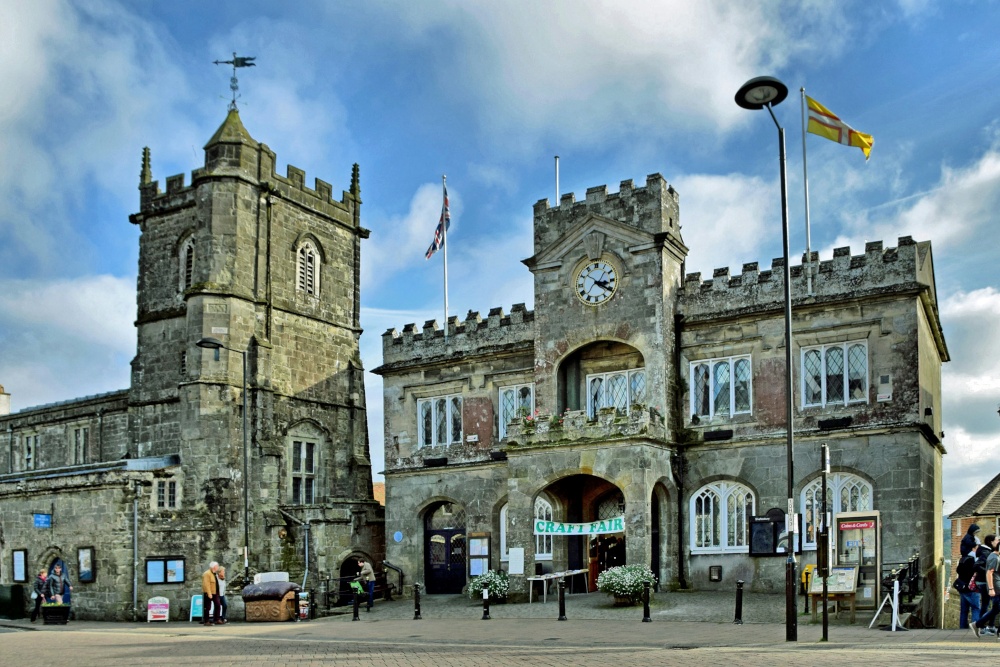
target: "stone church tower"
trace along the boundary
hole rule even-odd
[[[362,364],[359,352],[359,309],[360,243],[370,233],[360,225],[360,178],[355,164],[349,190],[334,200],[331,185],[319,179],[307,188],[303,171],[289,165],[285,177],[275,173],[275,153],[249,135],[236,110],[232,110],[206,145],[204,166],[193,171],[189,186],[183,174],[166,178],[165,192],[153,178],[149,148],[143,151],[139,212],[129,217],[140,229],[136,327],[138,340],[130,390],[18,412],[0,419],[12,442],[0,476],[0,506],[4,511],[4,551],[26,548],[30,571],[58,557],[72,566],[79,546],[90,546],[105,564],[87,593],[104,588],[110,609],[128,607],[134,555],[140,560],[138,600],[164,594],[178,604],[210,560],[229,565],[230,579],[244,571],[244,549],[248,547],[250,569],[287,571],[301,583],[308,540],[310,587],[356,566],[350,557],[360,555],[379,562],[384,556],[383,509],[373,500]],[[31,508],[52,505],[54,534],[42,537],[30,530]],[[101,507],[91,519],[70,525],[62,519],[84,506]],[[132,553],[132,518],[138,523],[138,554]],[[86,606],[99,596],[79,596]],[[133,500],[138,492],[137,517],[133,517]],[[108,608],[91,610],[107,619]]]

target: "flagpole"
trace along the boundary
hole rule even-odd
[[[800,88],[802,123],[802,147],[803,157],[805,216],[806,252],[805,271],[807,279],[807,294],[812,296],[813,292],[812,284],[811,253],[810,213],[806,150],[807,116],[804,87]]]
[[[441,224],[442,228],[443,261],[444,283],[444,338],[446,345],[448,340],[448,269],[447,254],[448,248],[446,240],[447,235],[448,221],[445,217],[445,208],[446,204],[443,203]],[[446,182],[446,175],[442,175],[443,194],[445,198],[447,197]]]

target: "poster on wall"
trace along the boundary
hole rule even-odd
[[[78,549],[78,578],[81,583],[91,583],[95,581],[94,560],[94,547],[82,547]]]
[[[26,550],[14,550],[12,553],[12,559],[13,581],[17,583],[27,582],[27,574],[26,570],[27,552]]]

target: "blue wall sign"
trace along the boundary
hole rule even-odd
[[[52,514],[35,513],[33,514],[34,520],[34,524],[33,524],[35,528],[51,528],[52,524]]]

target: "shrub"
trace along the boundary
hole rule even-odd
[[[489,570],[485,573],[472,579],[468,586],[468,593],[470,598],[475,599],[482,599],[482,591],[484,584],[487,588],[491,599],[497,600],[506,598],[509,590],[509,580],[506,572]]]
[[[618,598],[627,598],[633,605],[641,600],[644,589],[644,582],[649,582],[651,586],[655,585],[656,579],[649,567],[645,565],[625,565],[623,566],[613,567],[600,573],[597,580],[598,590]]]

